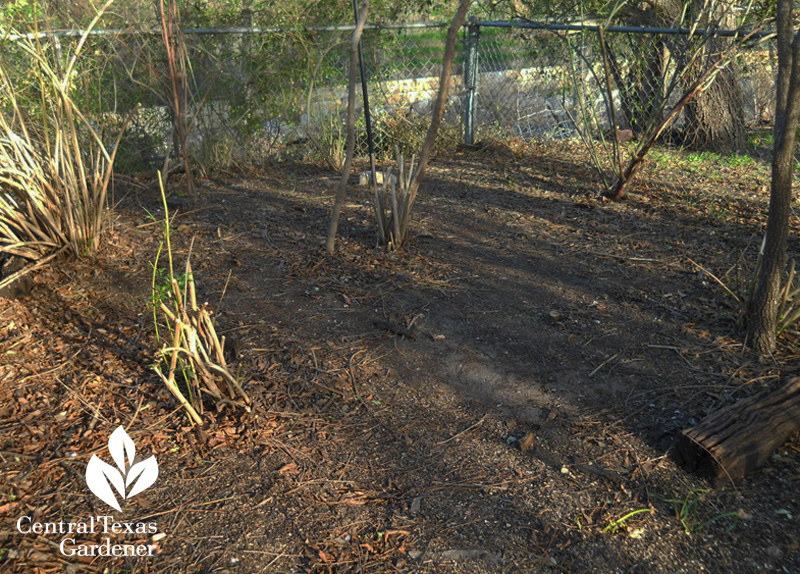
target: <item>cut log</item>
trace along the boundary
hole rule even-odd
[[[765,463],[776,449],[782,445],[791,435],[800,430],[800,378],[792,378],[783,386],[740,401],[711,414],[696,426],[681,433],[677,441],[677,458],[687,469],[710,478],[715,487],[747,475]]]

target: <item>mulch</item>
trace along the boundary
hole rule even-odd
[[[663,150],[627,201],[617,205],[600,200],[591,170],[571,143],[526,146],[518,142],[438,155],[416,211],[415,238],[403,253],[387,253],[376,247],[368,193],[351,188],[334,257],[321,249],[336,174],[308,164],[279,164],[199,181],[196,195],[173,203],[173,247],[180,262],[194,239],[192,261],[199,298],[208,302],[253,404],[250,411],[206,401],[203,427],[194,427],[152,369],[158,348],[151,314],[152,266],[161,237],[160,198],[154,181],[116,190],[123,197],[102,250],[83,261],[60,261],[35,276],[34,290],[20,299],[0,301],[0,512],[6,518],[0,536],[0,565],[13,572],[677,572],[794,571],[800,569],[799,517],[800,441],[794,436],[757,475],[717,490],[682,470],[670,456],[675,436],[708,413],[743,396],[750,396],[794,372],[799,351],[789,335],[772,363],[761,363],[742,349],[737,319],[765,221],[764,165],[684,164],[679,151]],[[111,463],[108,437],[122,424],[142,458],[155,454],[160,472],[155,484],[114,511],[88,491],[84,474],[92,454]],[[61,533],[20,533],[16,523],[23,515],[36,522],[82,521],[109,515],[129,524],[156,524],[158,533],[91,533],[75,536],[74,544],[151,544],[158,550],[152,558],[64,556]]]

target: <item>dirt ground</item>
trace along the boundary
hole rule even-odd
[[[306,164],[277,164],[242,175],[203,179],[192,197],[170,197],[176,264],[182,267],[193,237],[192,262],[200,298],[209,302],[254,405],[250,413],[228,406],[207,409],[203,428],[194,428],[152,369],[157,347],[149,298],[164,209],[154,181],[118,186],[115,224],[101,253],[84,261],[60,263],[37,274],[31,296],[0,303],[0,514],[0,569],[13,572],[359,573],[700,573],[800,572],[800,437],[793,437],[758,474],[717,489],[678,467],[670,452],[677,434],[720,407],[776,384],[799,368],[796,341],[785,336],[774,360],[762,363],[741,348],[739,310],[766,220],[768,164],[682,161],[681,152],[661,151],[654,158],[631,197],[618,204],[599,201],[592,173],[567,142],[458,151],[437,156],[417,204],[414,238],[407,250],[393,255],[376,248],[370,200],[364,188],[351,187],[335,257],[321,250],[337,174]],[[67,534],[19,532],[20,516],[35,522],[84,521],[99,514],[127,523],[157,523],[157,555],[148,558],[66,556],[58,549]],[[108,461],[108,436],[123,424],[140,453],[156,455],[160,474],[155,484],[115,512],[90,493],[83,475],[92,453]],[[152,533],[76,534],[65,544],[153,543]]]

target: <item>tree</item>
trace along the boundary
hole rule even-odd
[[[347,183],[352,166],[355,146],[355,124],[356,86],[358,71],[358,48],[369,10],[369,0],[362,0],[358,20],[351,40],[348,85],[348,100],[346,126],[346,156],[336,195],[328,230],[326,245],[326,251],[330,254],[334,254],[335,242],[342,205],[344,201]]]
[[[659,35],[647,35],[622,34],[614,36],[606,35],[604,49],[608,55],[610,71],[619,92],[620,104],[619,126],[632,130],[635,134],[644,134],[649,124],[660,121],[660,104],[668,88],[667,68],[669,68],[665,38]],[[619,17],[622,22],[632,26],[657,27],[663,24],[655,10],[649,6],[643,8],[633,5],[625,5],[623,14]],[[638,54],[638,57],[625,57],[625,54]]]
[[[685,146],[692,149],[708,150],[725,155],[745,150],[747,138],[743,98],[736,71],[732,63],[720,73],[712,85],[699,96],[688,103],[685,110],[686,124],[682,134],[682,141]]]
[[[800,114],[800,36],[794,34],[793,0],[777,0],[777,22],[778,68],[775,121],[770,200],[766,232],[756,278],[755,288],[747,310],[747,342],[760,355],[766,355],[772,352],[776,346],[781,278],[786,266],[788,224],[791,207],[796,131]]]
[[[680,135],[684,146],[694,149],[705,149],[726,154],[743,150],[746,143],[743,97],[739,85],[735,62],[731,61],[716,76],[715,81],[688,102],[685,108],[685,127]],[[652,4],[659,26],[698,27],[713,31],[720,29],[737,29],[751,13],[750,7],[742,10],[727,2],[709,4],[700,0],[655,0]],[[666,47],[676,58],[678,66],[688,68],[683,76],[684,88],[693,84],[717,58],[734,44],[735,40],[716,37],[704,37],[701,33],[697,36],[676,36],[665,41]],[[642,57],[652,60],[654,56],[643,50]],[[661,45],[655,45],[656,50],[661,50]]]
[[[446,42],[438,93],[432,114],[431,121],[423,146],[417,168],[412,174],[408,188],[408,196],[400,225],[403,234],[395,239],[397,247],[403,243],[408,231],[411,208],[415,200],[429,162],[445,110],[456,49],[457,37],[473,0],[461,0],[449,27]],[[336,235],[341,207],[344,200],[345,188],[352,163],[354,140],[355,70],[357,63],[357,47],[363,25],[363,14],[359,19],[351,47],[350,72],[348,87],[348,107],[346,157],[344,169],[337,192],[328,230],[326,249],[330,255],[334,252]],[[362,11],[366,9],[369,0],[363,0]]]
[[[661,100],[666,96],[671,77],[680,77],[681,84],[678,88],[684,90],[693,85],[718,58],[719,54],[728,50],[735,40],[713,37],[702,33],[690,35],[629,35],[608,41],[606,46],[620,99],[621,123],[640,135],[650,123],[658,123]],[[605,20],[607,25],[690,28],[700,30],[736,29],[755,13],[750,5],[740,6],[728,1],[680,0],[613,1],[583,0],[579,2],[524,0],[521,16],[533,19],[551,18],[557,21],[568,21],[577,18],[581,21]],[[743,99],[734,62],[729,62],[711,83],[687,103],[683,111],[686,119],[685,127],[679,135],[684,145],[696,149],[708,149],[725,154],[743,149],[746,142]]]
[[[746,132],[744,106],[744,99],[740,86],[735,60],[732,60],[716,77],[715,81],[697,97],[688,102],[685,112],[685,127],[682,134],[682,139],[685,146],[694,149],[706,149],[723,154],[727,154],[743,151],[746,146]],[[751,9],[738,13],[732,4],[722,3],[717,5],[713,4],[701,20],[709,29],[737,29],[743,25],[743,19],[739,14],[750,15]],[[735,44],[735,40],[711,37],[703,47],[702,57],[688,75],[687,79],[690,84],[717,55]],[[695,3],[701,13],[706,10],[705,6]]]

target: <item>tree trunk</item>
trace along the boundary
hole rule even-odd
[[[421,183],[424,177],[435,143],[446,106],[458,34],[464,22],[472,0],[461,0],[448,30],[445,47],[442,72],[440,78],[439,89],[432,114],[431,121],[422,149],[418,165],[411,178],[406,205],[401,226],[404,235],[400,242],[404,241],[409,229],[409,219],[412,206],[415,200]]]
[[[362,0],[358,21],[352,37],[350,55],[348,86],[348,101],[346,125],[346,156],[342,174],[338,186],[327,235],[326,250],[329,254],[333,254],[335,249],[335,242],[341,210],[344,201],[346,188],[352,166],[355,147],[355,123],[356,87],[358,72],[358,49],[366,19],[368,14],[369,0]]]
[[[738,82],[737,71],[732,62],[718,72],[714,82],[688,103],[684,111],[686,122],[682,135],[683,144],[688,148],[709,150],[724,154],[744,150],[746,146],[746,135],[743,98]],[[701,38],[694,38],[677,36],[669,41],[670,51],[674,56],[679,66],[687,65],[691,66],[684,80],[684,88],[693,84],[719,56],[737,42],[733,39],[711,38],[700,49],[700,58],[693,59],[698,47],[692,45]],[[710,28],[737,28],[737,17],[728,4],[719,4],[715,7],[699,0],[694,0],[691,4],[691,11],[703,16],[697,21]],[[662,19],[662,26],[687,25],[686,3],[669,0],[654,0],[654,5]]]
[[[746,131],[744,121],[743,97],[738,83],[736,71],[729,66],[721,71],[709,88],[688,104],[685,110],[686,125],[683,131],[683,144],[690,149],[708,150],[726,155],[744,150],[746,146]]]
[[[795,137],[800,111],[800,37],[794,36],[792,16],[792,0],[778,0],[777,17],[776,21],[778,41],[778,72],[771,189],[768,219],[763,253],[755,290],[747,310],[748,342],[759,355],[767,355],[774,350],[777,336],[779,295],[782,277],[786,264],[788,221],[791,209],[792,184],[794,163]]]
[[[707,150],[726,155],[736,152],[744,151],[746,147],[746,127],[744,121],[744,100],[738,80],[738,71],[734,61],[730,61],[717,75],[715,81],[687,105],[685,112],[685,126],[683,130],[683,145],[689,148],[699,150]],[[736,43],[736,39],[720,38],[711,38],[703,45],[702,55],[690,69],[687,83],[692,83],[699,74],[712,62],[717,59],[718,54],[727,50]],[[719,8],[710,8],[705,25],[731,29],[736,28],[738,24],[736,15],[728,6],[720,5]]]
[[[606,45],[611,61],[611,71],[620,96],[621,125],[631,130],[637,135],[645,133],[651,121],[657,122],[661,119],[652,117],[662,109],[664,73],[664,55],[665,45],[662,37],[657,35],[649,36],[626,35],[625,39],[620,41],[626,43],[620,48],[627,53],[635,54],[639,57],[619,59],[613,45]],[[633,24],[640,26],[657,26],[661,24],[654,10],[643,10],[633,7],[627,7],[627,19]]]

